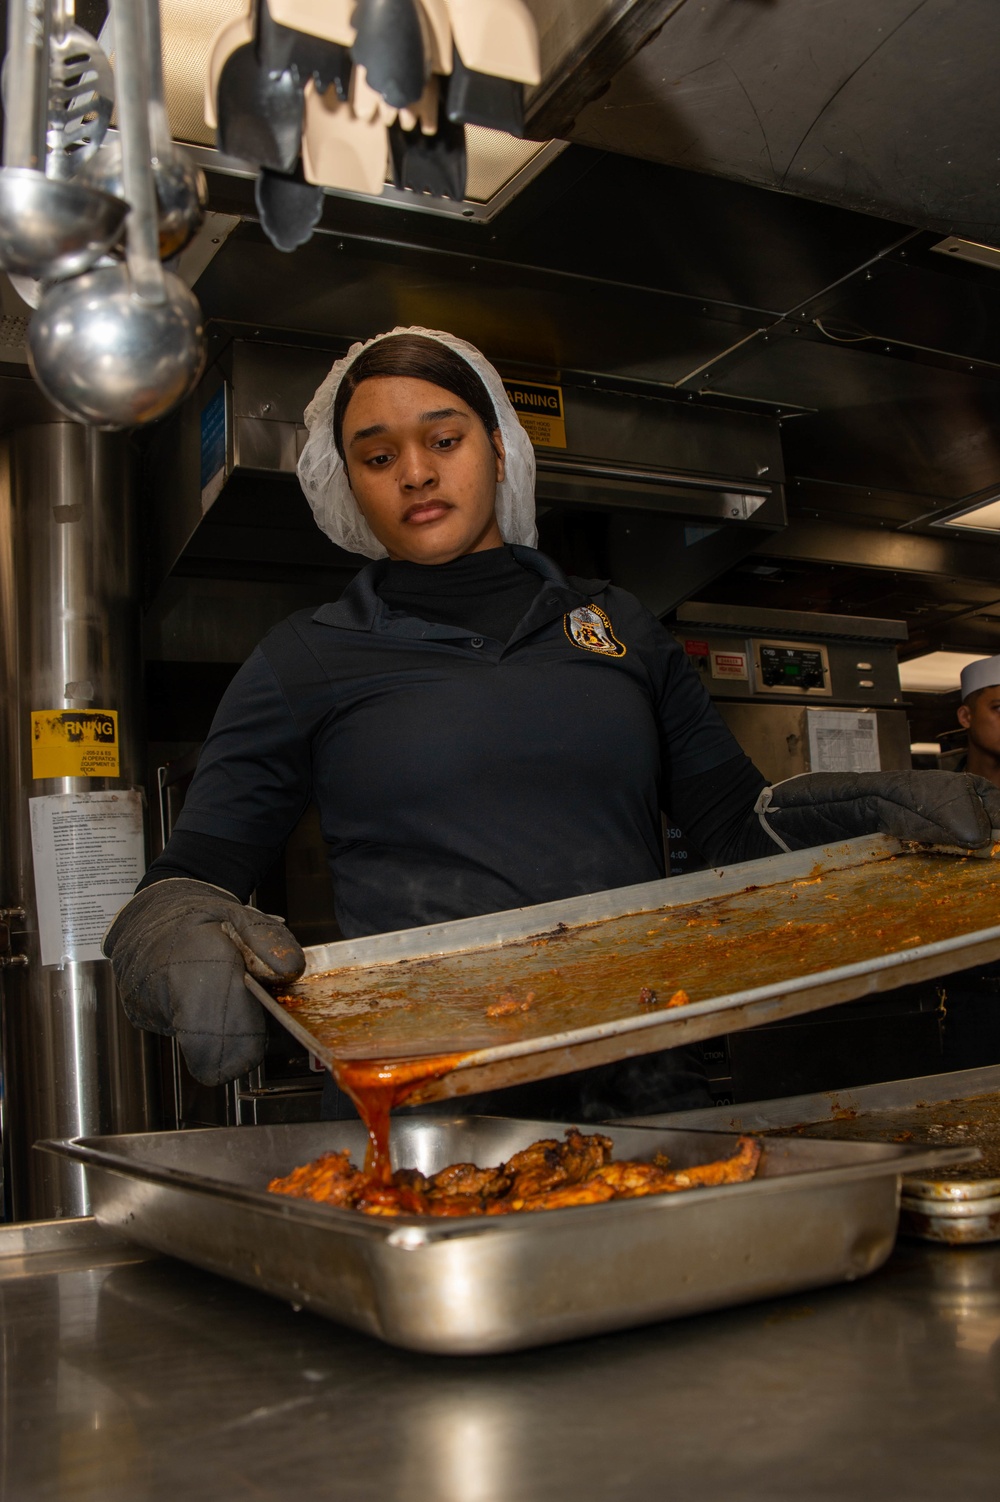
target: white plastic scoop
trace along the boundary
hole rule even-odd
[[[541,79],[538,32],[532,15],[522,0],[445,0],[450,19],[455,46],[468,69],[537,86]]]
[[[320,95],[311,82],[305,88],[305,120],[302,147],[302,166],[307,182],[327,187],[374,195],[381,192],[385,182],[388,156],[387,130],[378,115],[369,120],[357,116],[350,104],[338,102],[333,88]]]

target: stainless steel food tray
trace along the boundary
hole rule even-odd
[[[308,949],[305,977],[279,1000],[250,980],[251,990],[322,1061],[461,1054],[454,1068],[410,1096],[413,1103],[519,1083],[746,1028],[1000,957],[1000,861],[929,853],[884,837],[872,837],[530,908]],[[528,1009],[491,1017],[486,1008],[508,998]],[[691,998],[685,1005],[665,1005],[681,989]],[[654,990],[656,1003],[640,1005],[642,988]]]
[[[896,1236],[899,1174],[915,1167],[961,1161],[963,1150],[787,1139],[768,1141],[754,1182],[500,1218],[378,1218],[266,1193],[266,1182],[327,1150],[347,1148],[359,1162],[367,1139],[360,1122],[335,1122],[98,1137],[44,1145],[85,1164],[94,1213],[101,1226],[401,1346],[445,1355],[508,1351],[635,1325],[863,1276],[886,1260]],[[393,1126],[393,1159],[431,1174],[452,1161],[497,1164],[540,1137],[560,1134],[561,1125],[487,1118],[408,1117]],[[606,1129],[618,1155],[646,1159],[665,1151],[679,1168],[731,1153],[734,1134],[613,1127]]]
[[[843,1090],[636,1119],[644,1124],[677,1124],[702,1129],[772,1133],[789,1132],[828,1139],[916,1143],[937,1146],[967,1144],[980,1150],[978,1162],[907,1173],[902,1186],[900,1230],[904,1233],[937,1242],[959,1244],[1000,1241],[1000,1065]]]

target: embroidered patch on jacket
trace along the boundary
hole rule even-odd
[[[577,607],[564,616],[564,628],[568,637],[580,648],[604,655],[620,658],[626,654],[626,648],[614,635],[609,618],[598,606],[592,605]]]

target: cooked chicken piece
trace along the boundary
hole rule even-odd
[[[298,1167],[286,1176],[273,1179],[268,1186],[269,1191],[336,1205],[353,1206],[356,1196],[366,1184],[364,1173],[352,1166],[347,1150],[325,1154],[308,1164]]]
[[[481,1169],[469,1162],[451,1165],[437,1173],[430,1182],[428,1188],[432,1197],[471,1196],[481,1198],[493,1198],[506,1193],[511,1183],[511,1177],[502,1164],[495,1168]]]
[[[561,1186],[581,1182],[585,1177],[610,1159],[613,1145],[610,1139],[600,1134],[584,1136],[573,1127],[566,1132],[566,1141],[561,1143],[554,1139],[543,1139],[513,1156],[505,1166],[513,1181],[511,1195],[522,1200]]]
[[[365,1198],[360,1200],[352,1207],[372,1217],[393,1217],[408,1213],[430,1213],[426,1211],[415,1211],[411,1212],[403,1209],[397,1199],[395,1197],[384,1199],[372,1200]]]
[[[674,1174],[674,1188],[706,1187],[731,1183],[747,1182],[754,1178],[761,1155],[762,1147],[760,1141],[748,1136],[740,1136],[737,1142],[736,1150],[731,1157],[678,1170]]]
[[[627,1161],[611,1162],[596,1170],[593,1179],[606,1185],[613,1194],[632,1196],[661,1192],[672,1187],[673,1172],[653,1162]]]
[[[393,1174],[393,1183],[398,1186],[404,1187],[420,1193],[426,1193],[430,1190],[432,1181],[427,1178],[417,1168],[403,1168],[396,1170]]]
[[[387,1185],[368,1177],[356,1196],[355,1207],[367,1214],[379,1216],[396,1216],[404,1214],[433,1214],[428,1197],[416,1190],[395,1183]]]
[[[477,1196],[434,1194],[427,1197],[425,1213],[437,1217],[480,1216],[488,1212],[486,1207],[494,1202]]]
[[[670,1170],[663,1161],[643,1162],[631,1161],[611,1162],[595,1171],[594,1178],[610,1186],[616,1195],[631,1197],[674,1192],[699,1187],[748,1181],[754,1177],[761,1150],[759,1143],[748,1137],[738,1139],[736,1152],[729,1158],[684,1169]]]
[[[609,1186],[600,1182],[596,1177],[591,1177],[581,1183],[564,1185],[526,1198],[518,1198],[515,1191],[510,1195],[488,1205],[485,1214],[490,1215],[547,1210],[599,1203],[615,1197],[615,1191]]]
[[[474,1216],[548,1210],[752,1180],[761,1154],[760,1143],[749,1137],[739,1137],[735,1152],[728,1158],[683,1169],[670,1169],[667,1157],[658,1153],[651,1162],[611,1161],[612,1141],[599,1133],[586,1136],[570,1127],[563,1142],[546,1138],[515,1154],[507,1164],[483,1170],[468,1162],[451,1165],[429,1179],[415,1169],[398,1170],[388,1185],[353,1168],[346,1152],[331,1152],[269,1184],[269,1190],[383,1217],[405,1215]]]

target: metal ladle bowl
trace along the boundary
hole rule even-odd
[[[28,354],[33,376],[50,399],[69,415],[106,430],[138,426],[162,417],[191,391],[204,365],[205,351],[201,311],[197,299],[178,276],[163,269],[158,254],[157,209],[151,164],[148,97],[151,52],[161,46],[154,0],[115,0],[114,21],[118,52],[119,100],[125,193],[130,204],[125,265],[91,270],[79,278],[55,284],[46,291],[28,330]]]
[[[152,164],[158,215],[159,255],[166,260],[183,249],[203,221],[207,190],[204,173],[182,148],[162,149]],[[120,140],[107,141],[83,169],[80,177],[91,185],[113,195],[124,194],[124,177]]]
[[[207,196],[206,177],[185,149],[173,140],[166,106],[163,81],[159,0],[143,0],[140,19],[145,30],[147,83],[145,102],[149,144],[147,159],[155,190],[159,255],[165,260],[180,252],[203,222]],[[84,169],[86,179],[101,189],[132,200],[132,196],[125,188],[125,165],[121,138],[107,141]]]
[[[201,309],[194,295],[174,273],[163,272],[165,297],[156,303],[136,295],[126,266],[97,269],[71,281],[59,283],[48,290],[28,329],[28,355],[32,373],[45,394],[68,415],[107,430],[143,425],[164,415],[191,390],[202,370],[205,357]]]
[[[160,254],[164,260],[181,251],[203,222],[207,193],[205,175],[183,150],[179,149],[155,161],[153,170],[158,209],[158,227]]]
[[[119,240],[129,206],[120,198],[93,187],[70,181],[55,181],[34,168],[6,166],[0,169],[0,266],[9,273],[47,280],[74,276],[85,271]]]

